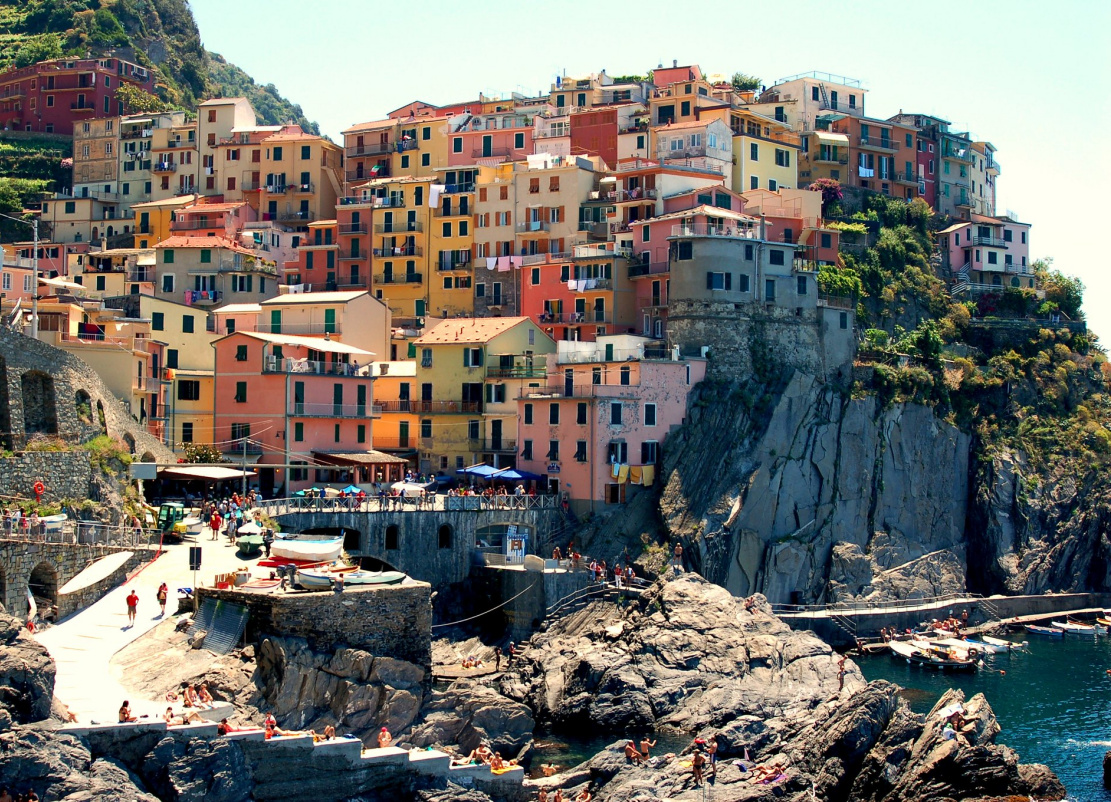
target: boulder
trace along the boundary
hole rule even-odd
[[[483,742],[504,756],[516,756],[531,740],[535,723],[529,707],[512,700],[489,687],[470,680],[457,680],[445,691],[435,691],[423,711],[423,718],[407,739],[414,746],[455,747],[465,755]]]
[[[47,650],[30,635],[19,620],[11,616],[0,605],[0,710],[6,711],[13,722],[24,723],[44,720],[50,716],[55,680],[55,666]]]

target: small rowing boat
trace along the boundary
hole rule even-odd
[[[1111,618],[1097,617],[1096,622],[1101,626],[1107,627],[1111,627]]]
[[[39,523],[42,527],[42,531],[49,533],[53,533],[60,532],[64,523],[68,517],[66,513],[62,513],[53,515],[43,516],[39,518]]]
[[[276,579],[258,579],[251,580],[235,588],[236,590],[249,593],[264,594],[273,593],[280,586],[280,580]]]
[[[973,671],[976,667],[976,662],[972,660],[956,658],[942,657],[936,654],[934,648],[924,649],[906,642],[893,641],[888,645],[895,656],[905,659],[909,662],[937,670],[964,671]]]
[[[997,648],[1003,651],[1012,651],[1025,648],[1029,645],[1026,641],[1020,642],[1016,642],[990,636],[983,635],[982,639],[986,644]]]
[[[263,544],[263,540],[261,535],[253,534],[255,535],[245,535],[238,538],[236,542],[239,553],[244,556],[248,557],[258,553],[261,549]]]
[[[1063,637],[1065,633],[1064,630],[1053,627],[1047,627],[1035,625],[1026,625],[1025,628],[1029,633],[1046,636],[1055,637]]]
[[[337,576],[342,573],[345,585],[392,585],[401,583],[406,577],[405,573],[394,571],[387,571],[375,572],[351,569],[344,571],[329,571],[318,569],[302,569],[297,572],[297,582],[306,589],[314,590],[332,588]]]
[[[272,557],[283,558],[291,560],[322,562],[330,562],[339,558],[343,545],[343,538],[334,538],[321,540],[297,539],[278,539],[273,542],[271,548]]]
[[[397,571],[380,571],[376,572],[368,571],[356,571],[345,575],[345,583],[352,585],[373,585],[377,584],[386,585],[391,585],[400,584],[406,577],[405,573]]]
[[[1066,632],[1071,632],[1081,634],[1095,634],[1095,626],[1081,624],[1070,621],[1061,622],[1059,621],[1051,621],[1052,626]]]

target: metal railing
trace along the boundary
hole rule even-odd
[[[531,400],[540,400],[564,398],[639,398],[640,385],[634,384],[625,385],[608,383],[609,384],[573,384],[569,392],[566,386],[550,386],[539,388],[522,388],[516,399]]]
[[[26,517],[22,517],[17,521],[11,518],[4,518],[0,525],[0,540],[33,543],[46,543],[70,545],[88,545],[111,546],[120,548],[157,547],[163,534],[159,530],[120,524],[110,524],[94,521],[82,521],[70,519],[59,523],[44,523],[40,520],[34,523]]]
[[[154,162],[151,166],[151,172],[158,173],[164,172],[169,173],[176,172],[177,168],[177,164],[174,162]]]
[[[263,368],[263,373],[287,373],[358,377],[367,375],[368,366],[361,366],[357,369],[354,364],[337,362],[312,361],[305,359],[284,358],[280,359],[270,356],[265,361]]]
[[[418,284],[423,282],[423,273],[415,272],[417,273],[383,274],[375,275],[374,282],[382,284]]]
[[[772,604],[772,610],[776,615],[823,614],[838,614],[893,610],[902,610],[922,607],[926,608],[957,600],[974,600],[982,598],[979,594],[964,592],[953,592],[939,596],[889,601],[857,601],[810,605]]]
[[[366,234],[368,231],[368,227],[366,223],[351,223],[349,224],[339,224],[338,229],[338,234],[345,235]]]
[[[692,236],[755,239],[759,239],[759,232],[752,227],[716,226],[701,224],[672,225],[672,237],[688,237]]]
[[[405,247],[381,248],[376,248],[372,250],[375,257],[391,257],[422,256],[422,248],[417,246],[403,246]]]
[[[860,135],[859,140],[861,146],[889,150],[899,150],[899,145],[896,139],[877,137],[866,135]]]
[[[393,152],[393,142],[379,142],[369,144],[357,145],[345,148],[345,156],[348,158],[372,155],[383,155]]]
[[[546,366],[540,365],[514,365],[512,366],[491,366],[487,368],[487,378],[522,378],[526,379],[541,378],[545,378],[547,374]]]
[[[518,223],[516,227],[517,232],[523,233],[528,232],[542,232],[550,230],[550,223],[542,220],[533,220]]]
[[[475,188],[474,182],[462,182],[464,183],[448,184],[444,185],[443,194],[453,194],[474,192]]]
[[[470,252],[461,252],[453,255],[449,254],[443,254],[437,264],[437,271],[447,271],[468,269],[471,263]]]
[[[382,407],[377,405],[357,404],[313,403],[293,402],[288,414],[297,417],[352,418],[380,417],[382,413]],[[350,372],[343,375],[356,375],[353,371],[353,365]]]
[[[374,231],[379,234],[417,232],[423,232],[423,224],[419,221],[401,221],[390,223],[379,223],[374,226]]]
[[[990,236],[974,236],[971,241],[972,246],[980,246],[1002,248],[1008,247],[1008,243],[1001,238]]]
[[[402,496],[382,495],[369,489],[362,501],[356,496],[340,496],[329,498],[295,497],[257,501],[254,507],[271,517],[296,513],[331,513],[344,514],[354,512],[372,513],[379,512],[414,512],[438,510],[467,511],[557,509],[560,497],[554,495],[454,496],[427,492],[424,496]]]
[[[629,277],[631,278],[668,273],[670,269],[670,262],[653,262],[651,263],[635,263],[629,265]]]

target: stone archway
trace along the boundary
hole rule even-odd
[[[152,452],[148,451],[143,453],[140,459],[141,462],[146,463],[151,463],[156,461],[155,457]]]
[[[452,549],[454,531],[452,526],[447,523],[443,523],[438,530],[438,548],[443,549]]]
[[[358,558],[359,564],[361,569],[369,571],[394,571],[399,570],[391,563],[381,557],[371,556],[363,556]]]
[[[98,399],[96,405],[98,422],[102,434],[107,434],[106,420],[103,403],[102,401]]]
[[[92,400],[90,395],[85,389],[78,389],[75,394],[75,404],[77,416],[83,424],[93,424],[93,417]]]
[[[56,398],[53,377],[41,371],[33,370],[24,373],[21,377],[24,425],[25,434],[29,436],[36,434],[56,434],[58,430]]]
[[[34,567],[30,574],[28,580],[28,588],[35,599],[40,609],[40,617],[50,612],[49,608],[57,605],[58,585],[58,578],[56,569],[48,562],[43,561]]]

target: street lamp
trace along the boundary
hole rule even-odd
[[[39,278],[38,263],[39,239],[39,217],[34,217],[29,221],[0,213],[0,217],[23,224],[32,226],[34,234],[34,243],[32,259],[33,280],[32,293],[32,338],[37,339],[39,323],[38,314],[38,282]]]

